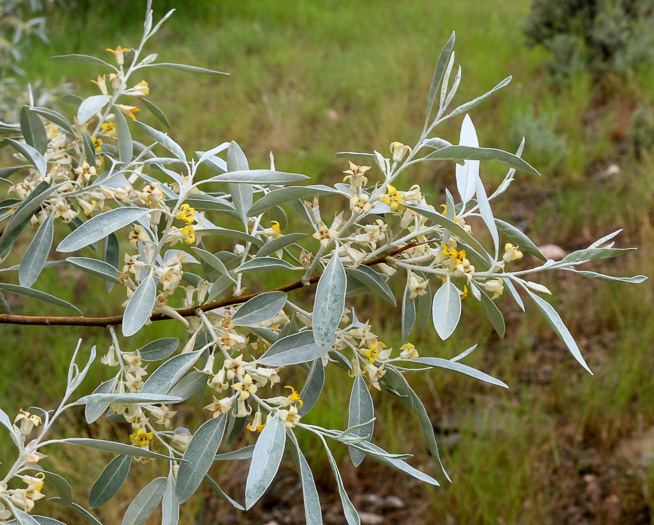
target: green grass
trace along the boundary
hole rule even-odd
[[[456,59],[464,68],[458,103],[482,94],[509,74],[514,81],[492,100],[472,112],[482,145],[516,150],[510,131],[524,111],[557,115],[556,132],[565,139],[568,154],[560,168],[538,180],[522,175],[499,205],[497,214],[525,222],[527,231],[542,244],[552,242],[574,250],[621,226],[628,241],[644,248],[624,260],[603,265],[611,274],[652,274],[652,211],[651,160],[634,161],[614,142],[613,132],[621,107],[602,103],[587,77],[581,75],[566,86],[550,86],[541,67],[542,52],[525,48],[519,27],[528,10],[528,0],[477,3],[411,0],[393,3],[349,2],[273,2],[235,1],[192,3],[190,11],[176,14],[150,45],[163,61],[188,63],[229,72],[229,77],[198,77],[162,70],[145,74],[153,101],[163,108],[173,123],[171,135],[189,150],[205,150],[226,140],[238,140],[255,168],[268,166],[268,153],[274,150],[277,169],[306,173],[315,181],[337,182],[347,162],[333,159],[334,152],[384,150],[393,139],[412,144],[421,129],[425,101],[436,57],[452,30],[457,30]],[[454,419],[441,442],[445,465],[455,482],[436,489],[417,486],[369,461],[355,474],[344,449],[334,448],[356,502],[363,493],[399,494],[409,499],[402,523],[502,523],[537,524],[566,522],[565,510],[583,499],[584,475],[605,473],[595,464],[588,468],[588,455],[602,465],[617,461],[617,443],[654,424],[653,338],[651,287],[580,281],[567,275],[548,278],[557,305],[596,374],[590,377],[576,363],[533,308],[523,317],[506,296],[499,302],[508,320],[507,338],[500,340],[469,298],[463,324],[452,342],[441,343],[432,330],[414,333],[413,341],[423,354],[450,357],[476,341],[482,344],[466,362],[506,381],[512,388],[505,392],[452,373],[436,372],[415,384],[437,428]],[[3,378],[0,382],[0,405],[10,414],[34,404],[51,407],[63,389],[67,362],[80,336],[86,352],[94,344],[102,354],[110,342],[104,330],[3,326]],[[50,14],[51,48],[36,47],[27,66],[30,76],[54,84],[63,76],[76,83],[81,96],[95,94],[90,80],[100,72],[96,67],[50,62],[48,55],[70,53],[104,54],[103,48],[136,44],[141,26],[141,11],[114,5],[91,8],[82,28],[78,14],[57,11]],[[395,400],[374,391],[378,414],[376,440],[392,452],[415,451],[417,464],[444,481],[415,428],[415,422]],[[80,305],[87,315],[116,314],[124,298],[116,290],[107,301],[97,282],[69,273],[45,273],[37,287]],[[339,369],[330,370],[321,405],[306,421],[345,427],[349,380]],[[88,477],[99,473],[108,458],[53,448],[50,460],[67,471],[83,496]],[[373,298],[356,299],[357,314],[382,327],[382,340],[397,348],[399,317]],[[444,188],[453,186],[454,166],[423,165],[405,175],[406,186],[418,181],[429,195],[442,199]],[[333,502],[335,485],[317,441],[301,436],[327,502]],[[100,512],[106,523],[117,523],[125,504],[159,467],[148,463],[120,494],[118,503]],[[635,105],[652,100],[654,77],[645,71],[613,95],[618,101],[626,94]],[[229,512],[206,492],[194,500],[198,519],[209,522]],[[216,473],[232,495],[242,494],[244,468],[221,465]],[[177,323],[167,322],[145,330],[129,343],[134,349],[163,333],[182,336]],[[125,440],[126,429],[100,424],[88,431]],[[645,483],[624,464],[609,481]],[[636,523],[630,499],[618,489],[625,523]],[[438,134],[456,143],[459,120],[445,124]],[[503,169],[489,164],[482,173],[490,184],[503,175]],[[622,167],[621,175],[605,179],[598,174],[613,161]],[[17,309],[27,314],[44,313],[41,306],[21,301]],[[653,494],[641,491],[636,505],[651,511]],[[260,506],[251,520],[239,514],[241,523],[261,523],[266,509]],[[105,372],[98,366],[87,384],[97,383]],[[79,432],[79,422],[71,418],[65,431]],[[192,429],[201,416],[182,414]],[[8,457],[8,442],[0,442],[0,458]],[[587,511],[599,520],[600,507]],[[524,157],[530,161],[529,136]]]

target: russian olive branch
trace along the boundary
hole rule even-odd
[[[124,315],[119,315],[103,317],[65,316],[28,316],[8,314],[1,314],[0,319],[0,324],[55,326],[84,326],[105,327],[122,324]],[[207,311],[219,308],[243,303],[263,293],[274,291],[287,292],[313,285],[319,281],[322,274],[312,276],[306,284],[302,279],[273,289],[235,297],[231,297],[197,306],[188,307],[174,310],[182,317],[195,317],[198,310]],[[433,238],[422,243],[411,243],[369,260],[361,264],[371,266],[386,262],[388,258],[403,252],[418,245],[431,242]],[[172,320],[171,316],[161,313],[155,313],[150,317],[150,321]]]

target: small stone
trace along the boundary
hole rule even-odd
[[[615,164],[611,164],[605,171],[605,175],[611,177],[619,175],[621,173],[621,169],[619,165]]]
[[[382,516],[377,514],[366,512],[360,512],[360,520],[362,525],[378,525],[383,524],[384,520]]]
[[[567,254],[565,250],[559,246],[551,244],[547,244],[549,245],[540,246],[539,249],[544,256],[548,259],[557,260],[564,258]]]
[[[388,508],[399,509],[405,506],[404,500],[397,496],[391,495],[384,498],[384,507]]]

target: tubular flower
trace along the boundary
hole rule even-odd
[[[508,263],[522,258],[523,254],[519,248],[508,242],[505,246],[505,253],[503,256],[504,263]]]
[[[95,151],[99,153],[100,152],[102,151],[102,146],[103,142],[102,139],[96,138],[97,137],[92,137],[92,140]]]
[[[39,426],[42,422],[41,418],[37,415],[30,413],[21,409],[20,412],[15,419],[13,423],[18,423],[20,420],[20,430],[21,434],[26,436],[30,434],[32,430],[35,426]]]
[[[194,244],[196,240],[195,231],[193,227],[194,226],[187,225],[189,226],[184,227],[181,231],[186,237],[184,241],[185,243],[190,245]]]
[[[74,169],[76,175],[81,178],[82,176],[87,182],[96,174],[96,170],[95,166],[90,166],[86,160],[84,160],[81,165]]]
[[[134,445],[144,449],[147,449],[151,440],[152,440],[154,436],[153,432],[147,432],[142,428],[140,428],[130,435],[130,440]]]
[[[418,296],[426,295],[427,291],[427,287],[429,286],[429,280],[421,277],[412,271],[408,280],[408,286],[410,293],[408,300],[414,299]]]
[[[252,377],[248,374],[246,374],[241,382],[236,383],[232,385],[232,389],[236,390],[239,394],[239,400],[242,401],[246,400],[250,395],[256,393],[257,387],[254,383]]]
[[[301,398],[299,393],[291,386],[285,386],[284,389],[290,389],[291,393],[282,404],[282,406],[289,406],[294,404],[298,401],[300,403],[299,408],[302,408],[303,402]]]
[[[398,208],[402,200],[402,194],[396,190],[396,188],[389,184],[387,184],[387,193],[381,197],[381,201],[385,204],[390,205],[391,211],[395,212]]]
[[[109,136],[110,137],[114,138],[116,134],[115,131],[115,123],[113,122],[105,122],[100,127],[104,134]]]
[[[245,370],[243,366],[243,356],[242,354],[233,359],[226,359],[224,363],[224,368],[227,370],[226,375],[228,380],[232,380],[236,376],[242,376],[245,374]]]
[[[350,208],[354,213],[359,214],[370,211],[372,205],[369,201],[369,195],[363,193],[359,195],[352,196],[350,200]]]
[[[101,77],[99,74],[97,81],[93,80],[90,81],[92,82],[98,86],[100,90],[103,95],[107,95],[108,93],[106,85],[106,75],[102,75]]]
[[[270,239],[274,239],[278,238],[282,236],[281,231],[281,227],[278,221],[271,221],[272,226],[263,230],[262,234],[266,236]]]
[[[218,400],[214,395],[213,402],[203,408],[208,411],[213,412],[213,418],[216,418],[222,414],[228,412],[231,408],[233,404],[233,398],[228,397]]]
[[[137,242],[145,243],[150,241],[148,236],[141,228],[141,226],[136,226],[129,234],[130,243],[135,249],[137,246]]]
[[[344,181],[350,179],[350,183],[356,190],[367,184],[367,178],[363,175],[372,168],[369,166],[359,166],[349,161],[349,170],[343,171],[348,175],[344,177]]]
[[[119,44],[114,51],[114,49],[107,48],[106,51],[113,53],[115,57],[117,65],[122,66],[124,63],[124,53],[128,52],[131,50],[128,48],[122,48]]]
[[[181,205],[179,213],[175,216],[179,219],[183,221],[188,225],[192,225],[195,221],[195,209],[189,206],[189,205],[185,203]]]
[[[319,228],[317,232],[312,235],[315,239],[319,240],[323,247],[327,247],[330,240],[338,235],[338,230],[328,228],[324,222],[320,222]]]
[[[298,410],[296,406],[292,406],[287,410],[279,410],[278,414],[281,420],[283,421],[286,428],[289,429],[293,428],[300,421],[301,417],[298,413]]]
[[[414,359],[420,356],[414,345],[410,343],[406,343],[399,349],[401,350],[400,357],[403,359]]]
[[[257,411],[253,419],[252,424],[248,423],[246,429],[252,432],[261,432],[265,428],[266,424],[262,422],[262,415],[261,411]]]
[[[392,160],[395,162],[400,163],[404,158],[407,153],[411,153],[412,149],[408,146],[396,141],[390,144],[390,150],[393,156]]]
[[[136,112],[141,111],[138,107],[119,104],[116,105],[120,110],[131,118],[135,120],[136,120],[135,115]]]
[[[504,288],[502,279],[492,279],[484,282],[484,288],[489,292],[494,294],[490,299],[495,299],[501,295],[502,295]]]

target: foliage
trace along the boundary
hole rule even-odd
[[[268,169],[252,169],[237,143],[227,141],[207,151],[186,152],[172,137],[140,121],[141,105],[166,127],[169,119],[149,98],[148,84],[133,77],[151,67],[220,75],[199,67],[160,62],[155,54],[143,57],[144,46],[168,16],[155,25],[148,5],[143,41],[134,49],[110,49],[116,64],[82,54],[54,57],[60,61],[91,63],[109,73],[97,77],[98,94],[78,100],[74,122],[59,113],[35,106],[22,107],[20,124],[2,126],[6,146],[14,149],[19,165],[3,170],[3,177],[25,177],[12,181],[2,207],[4,227],[0,242],[5,272],[17,272],[19,284],[0,284],[1,292],[14,293],[79,312],[79,307],[33,288],[46,265],[60,272],[72,268],[98,278],[98,284],[126,293],[125,314],[112,317],[28,317],[6,313],[0,321],[10,323],[108,327],[113,343],[100,361],[115,372],[91,394],[69,402],[93,363],[95,349],[81,371],[75,363],[81,344],[72,358],[64,400],[53,414],[33,408],[12,418],[0,411],[0,420],[17,446],[17,456],[0,486],[3,517],[28,524],[45,482],[60,492],[59,502],[96,524],[95,518],[75,502],[64,479],[48,472],[27,475],[44,458],[41,449],[57,444],[87,447],[117,454],[92,487],[88,505],[94,509],[110,500],[139,461],[162,460],[169,472],[148,484],[128,507],[122,523],[143,523],[161,502],[165,524],[179,521],[179,507],[205,482],[235,508],[242,508],[207,475],[214,461],[252,459],[245,490],[245,508],[251,508],[271,485],[287,446],[300,471],[308,523],[322,523],[319,496],[301,446],[303,433],[318,437],[333,468],[348,524],[359,522],[327,443],[345,444],[356,467],[366,455],[433,485],[439,482],[408,464],[411,455],[388,453],[372,443],[375,415],[370,386],[398,399],[417,419],[431,453],[439,460],[436,438],[423,402],[406,378],[441,367],[505,388],[505,383],[460,362],[476,348],[470,348],[451,360],[422,354],[409,342],[395,352],[378,339],[374,327],[359,321],[347,297],[373,292],[394,305],[398,302],[387,281],[403,276],[407,282],[400,304],[403,340],[408,339],[416,324],[425,327],[431,321],[440,339],[453,337],[466,302],[479,301],[498,335],[505,335],[505,321],[494,300],[505,292],[524,310],[523,296],[538,309],[583,367],[589,370],[573,338],[552,306],[540,296],[551,294],[545,286],[523,277],[553,269],[599,279],[641,282],[645,277],[619,278],[577,269],[579,265],[625,252],[612,246],[617,231],[559,261],[546,260],[532,241],[510,223],[495,218],[489,202],[506,192],[518,169],[535,176],[539,173],[518,154],[480,146],[468,112],[510,81],[506,79],[485,95],[449,111],[461,79],[460,67],[454,76],[453,34],[436,65],[422,134],[413,148],[394,141],[388,153],[338,153],[339,157],[362,160],[371,166],[350,163],[342,184],[297,185],[309,177],[277,170],[272,155]],[[102,417],[132,425],[131,444],[86,438],[44,438],[62,412],[83,405],[89,425]],[[352,381],[347,430],[337,430],[301,421],[310,410],[318,411],[326,371],[338,372]],[[447,191],[441,213],[417,185],[398,191],[400,175],[419,162],[455,161],[457,198]],[[216,397],[205,408],[212,416],[194,432],[173,425],[176,403],[193,405],[206,389]],[[187,341],[163,337],[136,350],[131,340],[146,324],[172,318],[188,329]],[[500,162],[510,167],[500,186],[489,196],[479,174],[481,160]],[[281,288],[246,295],[263,272],[301,277]],[[438,124],[464,114],[458,146],[434,135]],[[37,232],[19,264],[8,265],[17,239],[28,226]],[[226,450],[244,429],[259,435],[254,448]],[[73,229],[55,248],[68,258],[49,260],[53,239],[63,222]],[[289,381],[291,366],[307,371],[303,388],[276,386]],[[312,312],[310,296],[291,301],[286,293],[316,284]],[[523,258],[523,250],[545,263],[516,271],[513,263]],[[340,204],[342,211],[325,222],[324,200]],[[145,369],[152,362],[162,362],[154,371]],[[484,229],[493,245],[487,249]]]
[[[554,56],[548,67],[554,79],[563,80],[580,68],[588,68],[599,81],[606,73],[622,76],[639,67],[650,65],[654,59],[654,7],[649,0],[533,0],[530,14],[524,25],[524,32],[530,45],[545,47]]]

